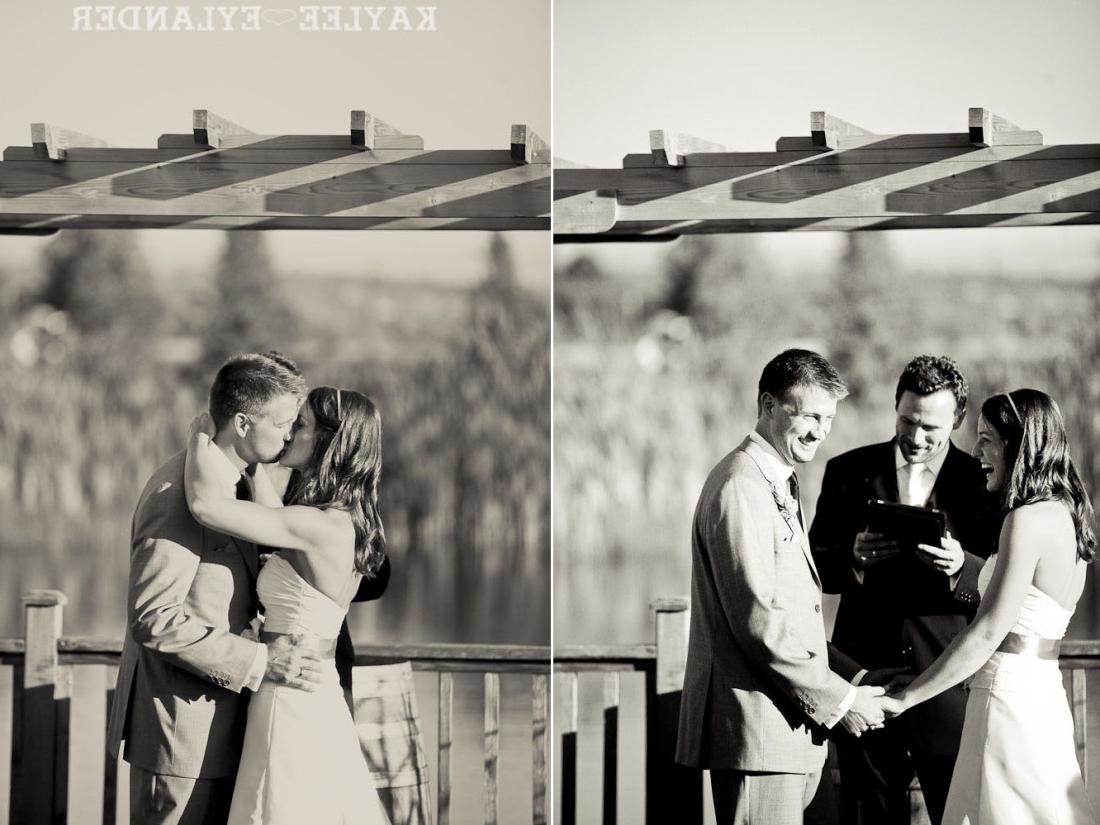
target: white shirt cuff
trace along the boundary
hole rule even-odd
[[[254,692],[257,690],[263,680],[266,670],[268,658],[267,649],[266,645],[262,643],[257,643],[257,649],[245,682],[244,687]]]
[[[857,693],[857,688],[853,684],[845,697],[831,716],[824,722],[824,726],[830,729],[836,725],[848,712],[854,703]]]
[[[861,685],[863,678],[870,672],[866,669],[861,669],[855,676],[851,681],[851,685],[857,686]]]

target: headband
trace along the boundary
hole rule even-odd
[[[1024,425],[1022,418],[1010,394],[1006,392],[1004,395],[1018,423],[1022,428]]]
[[[342,421],[341,398],[341,391],[338,387],[336,390],[336,396],[337,418],[338,423]]]

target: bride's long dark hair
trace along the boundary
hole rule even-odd
[[[287,495],[287,502],[324,508],[335,507],[346,510],[352,518],[355,534],[355,569],[370,579],[376,574],[385,559],[385,537],[378,499],[378,490],[381,472],[382,427],[380,413],[371,400],[360,392],[326,387],[312,389],[306,399],[313,413],[316,424],[313,454],[306,468],[293,476]]]
[[[1017,507],[1041,501],[1055,500],[1064,502],[1069,509],[1075,526],[1078,558],[1089,563],[1096,555],[1093,508],[1077,469],[1071,457],[1062,416],[1057,404],[1046,394],[1038,390],[1025,388],[992,396],[983,403],[981,414],[1004,440],[1007,478],[1002,494],[1002,512],[1006,514]]]

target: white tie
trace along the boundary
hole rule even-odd
[[[907,500],[903,503],[915,506],[924,506],[927,502],[930,492],[925,481],[928,471],[927,467],[922,463],[920,464],[907,464],[908,480]]]

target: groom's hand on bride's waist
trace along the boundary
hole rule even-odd
[[[297,689],[311,691],[316,690],[321,680],[321,659],[317,652],[298,645],[293,634],[279,637],[267,643],[267,662],[265,679]]]

